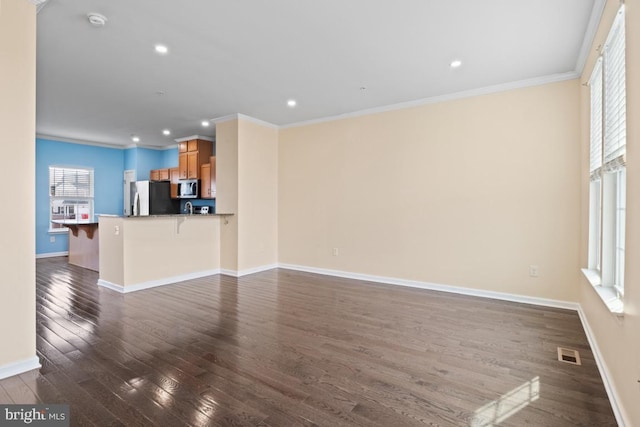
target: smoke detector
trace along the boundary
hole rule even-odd
[[[91,12],[93,13],[88,13],[87,16],[89,21],[92,25],[97,27],[101,27],[105,25],[107,21],[107,19],[104,15],[97,13]]]

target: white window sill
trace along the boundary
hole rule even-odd
[[[66,228],[62,228],[50,229],[48,231],[49,234],[67,234],[69,229],[65,227]]]
[[[624,305],[623,301],[613,287],[602,285],[600,275],[594,270],[586,269],[582,269],[583,274],[611,313],[622,318],[624,315]]]

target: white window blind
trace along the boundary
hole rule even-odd
[[[603,87],[602,80],[603,76],[602,71],[602,58],[600,58],[596,64],[590,80],[591,109],[590,150],[590,174],[592,180],[600,178],[600,169],[602,165],[602,91]]]
[[[625,41],[624,11],[622,7],[617,16],[604,48],[604,97],[605,101],[604,126],[604,160],[606,171],[614,171],[624,166],[624,158],[626,143],[626,120]]]
[[[66,230],[65,225],[65,221],[83,221],[90,220],[93,216],[94,182],[94,171],[90,168],[78,168],[51,166],[49,170],[50,219],[49,232],[63,232]]]
[[[49,167],[50,179],[50,196],[61,198],[91,198],[94,196],[93,191],[93,169],[70,168],[56,167]]]

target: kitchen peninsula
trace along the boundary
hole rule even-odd
[[[99,285],[125,293],[220,273],[220,241],[221,223],[226,222],[231,214],[190,215],[178,214],[176,215],[159,215],[127,217],[103,215],[99,217],[99,226],[102,234],[99,245]]]
[[[63,225],[69,229],[68,260],[69,264],[75,265],[95,271],[99,271],[99,243],[98,222],[87,220],[64,219],[66,220],[53,220],[52,222],[58,224]]]

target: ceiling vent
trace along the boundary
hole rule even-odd
[[[105,25],[107,21],[107,19],[104,15],[97,13],[88,13],[87,16],[89,21],[92,25],[97,27],[101,27]]]

